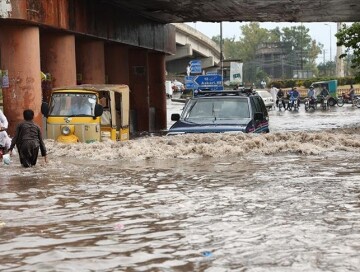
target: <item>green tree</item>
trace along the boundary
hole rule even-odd
[[[235,37],[231,38],[227,38],[223,39],[223,52],[225,59],[240,59],[240,58],[239,49],[238,51],[239,46],[237,41],[235,41]],[[220,47],[220,40],[221,38],[219,34],[218,36],[216,36],[212,37],[212,40],[218,44]]]
[[[342,27],[335,35],[337,38],[337,46],[345,46],[345,53],[338,57],[344,58],[352,54],[351,62],[351,66],[354,70],[356,80],[360,80],[360,34],[359,36],[360,30],[360,22],[355,22],[351,26],[343,25]]]
[[[325,63],[321,63],[317,66],[318,70],[318,77],[329,77],[335,74],[336,69],[336,65],[334,61],[329,61]]]
[[[270,31],[264,28],[261,28],[259,23],[255,22],[252,22],[247,25],[244,25],[240,27],[242,33],[242,37],[240,39],[238,43],[239,47],[239,56],[245,61],[250,61],[255,59],[256,51],[259,45],[266,42],[270,42]]]
[[[295,52],[297,56],[297,61],[296,66],[303,70],[306,66],[308,70],[309,69],[316,69],[316,65],[315,62],[317,57],[322,51],[322,45],[317,43],[316,40],[312,40],[311,36],[309,34],[309,29],[303,25],[298,26],[288,27],[282,28],[283,33],[282,37],[282,41],[286,44],[286,50],[288,54]]]
[[[277,28],[270,30],[263,28],[261,28],[259,22],[251,22],[251,23],[241,26],[239,33],[239,40],[237,41],[235,37],[231,38],[227,38],[223,40],[223,52],[226,59],[240,59],[244,62],[243,71],[244,81],[251,82],[257,81],[258,79],[256,75],[262,75],[262,77],[267,77],[266,73],[261,68],[261,73],[258,73],[262,63],[256,60],[256,54],[259,47],[266,43],[280,43],[284,46],[285,54],[284,60],[286,63],[289,71],[284,71],[284,75],[292,76],[292,69],[302,69],[311,70],[314,74],[318,73],[316,62],[317,57],[322,51],[323,45],[310,38],[309,29],[302,25],[293,27],[286,27],[281,29]],[[211,38],[220,45],[220,36],[216,36]]]

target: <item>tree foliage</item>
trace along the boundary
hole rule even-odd
[[[358,81],[360,78],[360,23],[356,22],[349,26],[344,24],[340,30],[335,35],[337,38],[337,46],[345,46],[345,53],[340,56],[340,58],[344,58],[352,54],[351,62],[351,66],[355,71],[355,76]]]
[[[246,76],[248,80],[255,80],[255,78],[247,77],[246,74],[253,75],[259,74],[263,75],[262,71],[259,71],[258,64],[256,64],[256,52],[261,45],[267,43],[282,42],[285,46],[286,54],[296,54],[298,60],[300,55],[301,68],[305,68],[311,70],[315,73],[317,72],[316,61],[317,56],[321,53],[323,46],[314,40],[312,40],[309,34],[309,29],[302,25],[293,27],[277,28],[270,30],[260,27],[260,23],[256,22],[252,22],[241,26],[240,28],[238,40],[234,37],[230,39],[223,39],[223,52],[226,59],[241,59],[244,63],[244,80]],[[220,35],[212,38],[215,41],[220,45]]]

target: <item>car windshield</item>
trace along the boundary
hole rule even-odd
[[[236,98],[232,99],[226,98],[221,98],[215,97],[217,98],[192,99],[194,100],[189,101],[183,114],[183,118],[188,121],[196,122],[197,120],[204,119],[211,119],[215,120],[220,119],[237,119],[250,118],[250,113],[247,99]]]
[[[49,112],[49,116],[94,116],[94,110],[96,102],[96,95],[94,94],[65,93],[56,93],[52,95],[50,107]]]

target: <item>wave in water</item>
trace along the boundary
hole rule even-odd
[[[71,144],[64,144],[49,140],[45,141],[50,157],[62,157],[85,158],[95,160],[116,160],[120,159],[135,160],[181,158],[185,159],[207,157],[214,158],[230,156],[243,156],[255,154],[259,154],[268,155],[282,153],[289,153],[309,155],[317,155],[323,152],[340,151],[354,151],[360,148],[360,138],[357,127],[350,129],[336,129],[319,132],[280,132],[265,134],[193,134],[174,136],[149,136],[123,142],[119,142],[107,141],[88,144],[83,143]]]

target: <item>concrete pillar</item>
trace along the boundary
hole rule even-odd
[[[76,69],[75,46],[75,39],[74,35],[64,34],[47,34],[41,34],[40,42],[41,52],[41,66],[42,72],[46,73],[50,73],[52,77],[52,83],[53,87],[57,87],[71,85],[76,85]]]
[[[0,70],[8,70],[9,82],[9,87],[3,88],[3,96],[4,112],[8,119],[9,123],[9,127],[8,131],[10,135],[14,135],[17,123],[23,120],[23,109],[31,109],[35,112],[34,120],[38,125],[42,127],[42,121],[41,106],[42,100],[40,66],[40,54],[39,31],[38,27],[20,25],[16,26],[10,26],[2,24],[0,27],[0,43],[1,59]]]
[[[76,45],[76,65],[77,73],[81,75],[81,82],[77,83],[88,84],[105,84],[105,66],[104,45],[104,41],[77,40]]]
[[[155,130],[157,131],[166,129],[167,123],[166,116],[167,118],[166,109],[166,94],[165,83],[166,79],[165,74],[165,55],[161,53],[150,53],[148,58],[149,82],[149,95],[150,107],[155,107]]]
[[[129,63],[128,52],[128,48],[129,47],[115,44],[105,46],[105,68],[107,79],[107,83],[112,84],[122,84],[129,85]]]
[[[149,95],[148,72],[148,59],[147,50],[143,49],[129,49],[129,72],[130,70],[129,79],[130,77],[129,86],[131,91],[130,96],[130,107],[133,111],[130,116],[136,120],[132,120],[134,124],[134,132],[140,132],[149,131]]]

